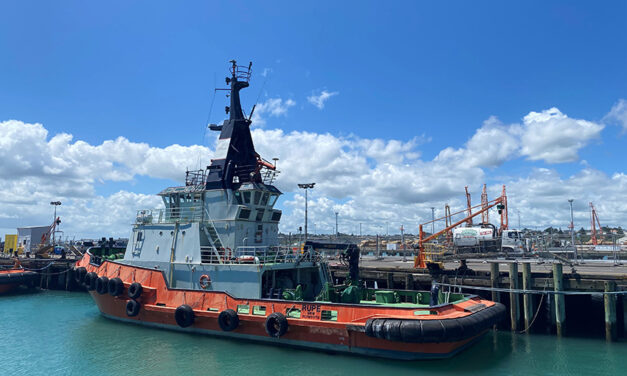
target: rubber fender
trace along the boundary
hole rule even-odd
[[[126,308],[126,312],[127,316],[132,317],[134,317],[138,315],[141,307],[141,304],[136,301],[137,300],[131,299],[127,301]]]
[[[95,288],[95,289],[98,293],[102,295],[107,293],[108,291],[108,284],[109,280],[108,277],[103,276],[96,279]]]
[[[117,296],[121,295],[124,289],[124,285],[123,281],[119,278],[113,278],[108,281],[108,290],[109,294],[113,296]]]
[[[435,319],[429,320],[407,319],[370,319],[366,322],[365,331],[366,336],[395,341],[414,343],[421,343],[454,342],[472,337],[491,327],[501,321],[505,315],[506,311],[505,306],[499,303],[495,303],[494,305],[461,318],[451,319]]]
[[[278,312],[274,312],[267,317],[265,324],[265,329],[268,335],[272,337],[278,338],[282,336],[286,333],[288,329],[288,325],[287,318],[283,314]]]
[[[141,284],[138,282],[134,282],[129,286],[128,290],[128,294],[129,298],[136,300],[136,299],[140,298],[143,292],[143,288]]]
[[[221,312],[218,317],[218,324],[222,330],[227,332],[232,331],[239,326],[239,318],[236,312],[232,309],[228,309]]]
[[[79,267],[75,269],[75,272],[74,277],[76,282],[80,284],[81,283],[83,282],[85,277],[87,273],[87,271],[85,267]]]
[[[385,336],[385,339],[393,341],[399,341],[402,339],[400,329],[401,324],[402,320],[394,319],[389,319],[391,320],[386,320],[383,326],[383,332]]]
[[[180,305],[175,311],[175,320],[178,325],[183,328],[189,327],[189,326],[193,325],[195,319],[195,315],[192,308],[188,305]]]
[[[95,290],[95,286],[96,280],[98,277],[97,273],[92,272],[88,272],[90,273],[87,273],[84,279],[84,282],[88,291],[92,291]]]

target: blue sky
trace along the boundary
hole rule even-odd
[[[627,3],[623,1],[429,2],[211,2],[111,1],[104,3],[77,1],[55,2],[3,2],[0,7],[0,119],[43,124],[50,137],[63,132],[94,146],[121,136],[133,142],[164,148],[172,144],[213,146],[203,134],[213,95],[214,82],[222,86],[229,59],[253,63],[254,74],[251,88],[245,91],[243,101],[247,106],[274,98],[293,102],[281,116],[268,115],[262,128],[368,139],[409,141],[418,136],[417,149],[422,160],[431,161],[446,147],[461,148],[491,115],[505,124],[521,123],[524,115],[556,107],[570,118],[600,123],[619,99],[627,98]],[[610,124],[578,150],[578,158],[559,163],[511,157],[506,163],[481,167],[489,184],[530,175],[534,169],[548,168],[567,179],[587,165],[610,176],[625,171],[624,130]],[[152,195],[173,180],[141,173],[131,179],[95,181],[95,194],[106,196],[122,190]],[[218,94],[209,121],[222,121],[225,98]],[[334,93],[320,110],[306,99],[324,92]],[[344,203],[351,196],[334,195],[333,200]]]

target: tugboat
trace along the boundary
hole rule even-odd
[[[14,266],[10,269],[0,269],[0,295],[9,293],[21,286],[29,286],[33,285],[38,275],[36,272],[31,271],[27,271],[22,267],[18,258],[16,256]]]
[[[85,285],[103,315],[112,319],[155,327],[310,349],[401,359],[447,358],[469,346],[494,326],[504,315],[504,306],[474,295],[443,293],[434,287],[431,292],[368,289],[359,279],[359,248],[351,245],[342,253],[349,266],[349,277],[343,285],[334,285],[325,259],[310,246],[294,248],[279,246],[278,227],[282,212],[273,207],[282,193],[272,184],[278,172],[275,165],[263,159],[256,153],[250,131],[252,112],[246,117],[240,104],[240,90],[249,86],[252,63],[245,67],[231,60],[230,75],[226,80],[231,105],[225,108],[229,118],[220,125],[211,124],[209,128],[220,133],[215,159],[203,170],[186,172],[185,186],[167,188],[158,194],[163,198],[164,209],[138,211],[126,250],[98,247],[90,248],[73,269],[77,280]]]

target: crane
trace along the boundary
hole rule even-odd
[[[472,218],[473,217],[472,212],[471,196],[468,190],[468,186],[465,186],[466,197],[467,201],[467,219],[466,224],[467,222],[467,227],[472,227],[473,223]]]
[[[591,201],[589,204],[590,205],[591,215],[591,241],[593,245],[598,245],[596,224],[597,225],[598,223],[599,233],[599,238],[602,242],[602,230],[596,210],[596,209]]]
[[[495,199],[481,204],[474,207],[468,207],[468,208],[452,214],[446,213],[444,218],[435,219],[419,225],[418,254],[414,261],[414,268],[427,268],[427,263],[431,260],[427,260],[425,252],[425,244],[430,241],[464,223],[464,222],[469,223],[473,217],[477,216],[494,207],[496,207],[501,217],[500,224],[499,233],[508,228],[507,198],[505,185],[503,185],[502,194]],[[446,219],[448,224],[448,219],[454,215],[455,215],[465,212],[471,213],[468,216],[456,222],[446,226],[445,228],[427,237],[424,235],[423,226],[438,220]],[[481,209],[472,214],[472,209],[480,208],[481,206]]]

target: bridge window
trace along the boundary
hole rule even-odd
[[[240,213],[238,217],[238,219],[249,219],[251,212],[251,210],[249,209],[241,209]]]
[[[261,191],[255,191],[254,194],[254,204],[258,206],[261,198]]]
[[[265,210],[263,209],[259,209],[258,211],[257,209],[256,221],[261,221],[263,218]]]
[[[275,203],[278,197],[278,195],[274,194],[272,194],[269,199],[269,206],[272,207]]]
[[[269,193],[264,193],[260,202],[261,207],[262,206],[266,206],[268,202],[269,197]]]
[[[251,192],[249,191],[244,191],[243,193],[244,203],[246,204],[250,204],[251,202]]]

